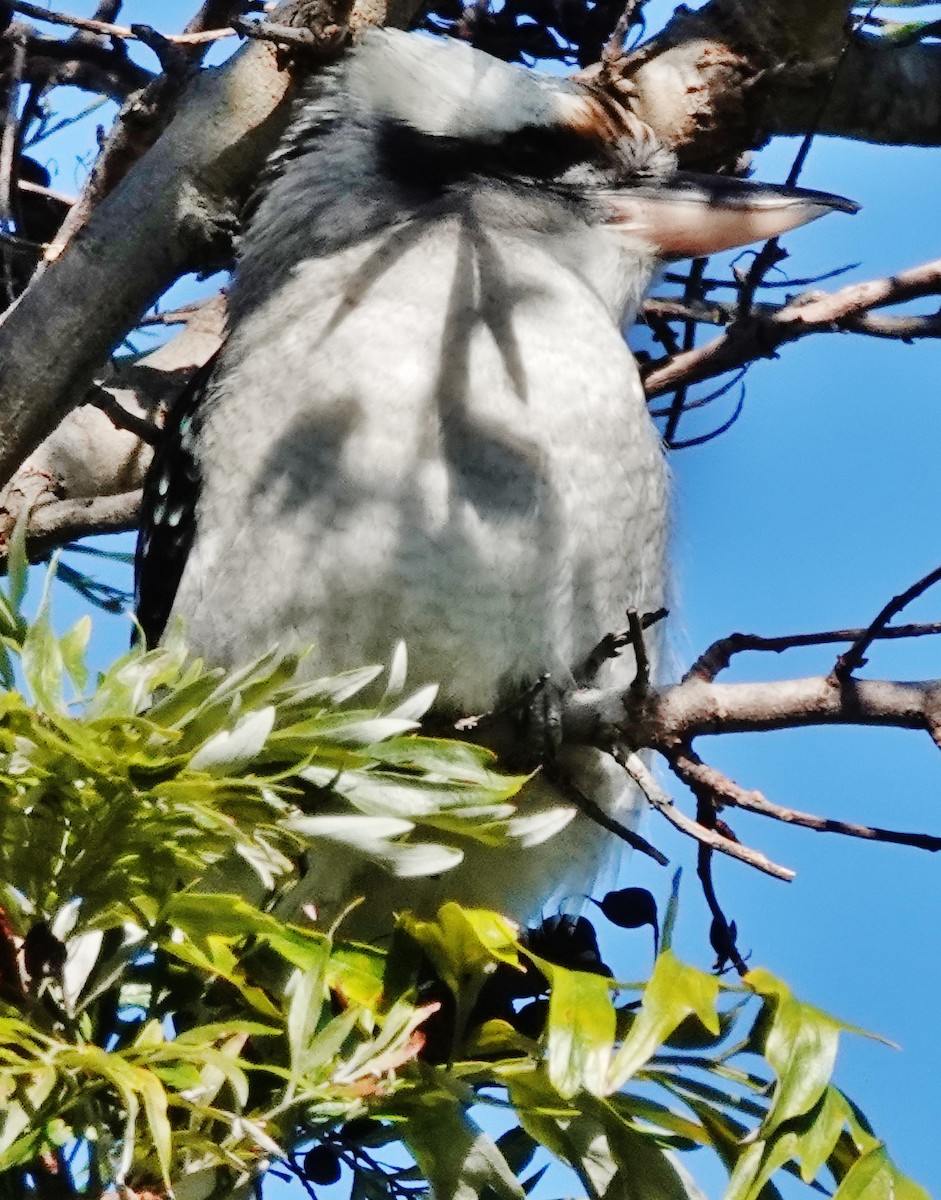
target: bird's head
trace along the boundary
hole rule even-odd
[[[716,176],[695,176],[677,171],[675,158],[644,124],[601,87],[504,63],[459,41],[377,28],[344,61],[320,78],[272,165],[268,192],[253,229],[268,243],[289,241],[299,222],[326,252],[415,217],[434,216],[472,200],[482,224],[555,237],[559,243],[585,229],[604,230],[644,262],[642,289],[656,260],[700,256],[772,237],[834,210],[855,211],[855,203],[824,193]],[[567,257],[584,254],[580,242]]]

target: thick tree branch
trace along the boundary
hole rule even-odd
[[[177,321],[185,321],[185,328],[175,337],[137,362],[119,361],[91,388],[91,403],[77,407],[24,463],[0,496],[0,573],[5,569],[6,546],[15,523],[25,508],[33,514],[27,539],[32,537],[33,523],[44,512],[37,542],[28,541],[29,554],[36,560],[55,547],[79,536],[77,522],[84,522],[93,533],[128,528],[125,513],[113,497],[139,492],[150,457],[150,447],[140,441],[134,418],[149,432],[166,404],[174,397],[191,373],[215,353],[221,341],[225,319],[225,299],[221,295],[177,313]],[[110,399],[105,412],[99,406],[102,393]],[[100,507],[87,502],[105,498],[110,502]],[[53,508],[60,515],[53,521]]]
[[[691,745],[698,736],[828,725],[862,725],[926,730],[941,750],[941,679],[916,682],[856,679],[850,672],[865,661],[864,652],[875,640],[940,633],[941,623],[890,627],[888,621],[941,576],[941,567],[891,600],[868,628],[769,638],[735,633],[713,644],[677,685],[654,688],[639,675],[629,688],[606,691],[582,687],[564,697],[563,741],[590,742],[611,752],[640,786],[654,808],[679,829],[698,840],[703,855],[716,849],[785,880],[794,873],[769,861],[758,851],[741,845],[717,814],[728,805],[812,830],[936,851],[941,850],[941,837],[819,816],[772,802],[758,791],[745,789],[702,760]],[[852,643],[829,675],[780,681],[728,684],[715,682],[735,654],[747,650],[779,653],[794,646],[825,645],[837,641]],[[680,811],[632,750],[654,749],[664,756],[674,773],[697,796],[697,820]],[[630,639],[628,634],[615,634],[608,640],[613,654]],[[640,636],[640,619],[634,622],[633,641]]]
[[[735,163],[743,149],[760,146],[774,133],[803,134],[814,125],[824,133],[886,143],[941,145],[941,45],[899,45],[877,35],[847,32],[850,0],[824,0],[797,4],[789,0],[713,0],[696,11],[680,6],[664,32],[621,61],[620,70],[634,111],[675,147],[685,164],[708,168]]]
[[[658,693],[643,715],[638,727],[630,720],[629,729],[642,734],[641,744],[668,745],[671,739],[686,741],[705,734],[754,732],[828,725],[865,725],[925,730],[938,741],[941,730],[941,680],[910,682],[883,680],[848,680],[844,685],[829,675],[756,683],[705,683],[693,677]]]
[[[941,45],[936,43],[900,45],[880,36],[858,33],[853,38],[845,64],[820,121],[821,133],[878,143],[931,146],[941,145]],[[789,86],[770,89],[762,104],[768,134],[794,134],[805,130],[807,117],[827,77],[824,69],[811,70],[789,81]]]
[[[116,495],[70,500],[53,501],[32,510],[27,528],[27,552],[33,561],[45,558],[53,549],[80,538],[97,534],[124,532],[136,528],[142,492],[136,490]]]
[[[189,85],[169,126],[134,168],[98,206],[63,252],[40,273],[0,323],[0,422],[5,434],[0,451],[0,480],[8,480],[22,461],[80,400],[107,354],[139,317],[182,272],[207,266],[230,236],[237,211],[284,126],[292,82],[272,45],[252,42],[220,68],[200,73]],[[399,22],[412,12],[407,0],[394,8],[360,0],[350,19],[358,26],[385,18]],[[271,13],[274,23],[290,23],[303,13],[319,28],[329,27],[319,6],[294,0]],[[96,296],[94,320],[89,322],[86,300]]]

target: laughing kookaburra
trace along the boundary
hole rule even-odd
[[[664,604],[668,473],[633,358],[623,339],[661,258],[699,255],[770,237],[848,203],[824,194],[683,176],[647,129],[591,87],[502,63],[461,43],[380,30],[316,83],[270,167],[266,187],[245,232],[232,289],[228,340],[211,370],[179,405],[152,474],[139,550],[139,618],[149,642],[158,640],[170,615],[182,617],[190,647],[212,663],[238,667],[276,644],[288,651],[314,643],[317,675],[388,659],[395,641],[405,639],[412,683],[438,682],[441,718],[499,711],[546,674],[560,688],[604,634],[624,627],[627,606],[650,612]],[[354,861],[322,872],[318,901],[327,912],[366,890],[389,907],[430,906],[447,896],[528,917],[553,895],[587,891],[617,842],[580,814],[545,843],[516,852],[471,847],[462,866],[419,888],[360,875]],[[562,747],[556,769],[624,824],[634,824],[640,803],[614,760],[590,747]],[[607,664],[605,684],[629,683],[635,669],[629,652]],[[545,804],[550,784],[538,774],[522,796],[523,808]]]

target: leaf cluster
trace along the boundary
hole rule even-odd
[[[355,943],[301,915],[288,920],[278,901],[297,879],[299,864],[342,845],[407,875],[449,866],[468,836],[493,842],[514,837],[513,795],[524,780],[500,775],[484,750],[416,732],[432,693],[403,698],[404,660],[395,661],[384,695],[370,705],[358,699],[379,673],[371,668],[320,681],[298,678],[299,659],[269,654],[239,672],[212,671],[189,659],[178,635],[153,652],[132,650],[90,686],[85,661],[88,621],[56,635],[45,596],[32,623],[20,612],[26,577],[20,546],[0,609],[5,689],[0,700],[0,1197],[101,1195],[113,1186],[160,1195],[236,1195],[267,1169],[299,1175],[311,1195],[347,1172],[356,1200],[398,1200],[432,1190],[438,1200],[525,1196],[553,1158],[573,1167],[590,1197],[690,1197],[698,1194],[678,1155],[701,1147],[716,1149],[730,1171],[729,1200],[774,1200],[777,1171],[831,1181],[839,1200],[924,1199],[925,1193],[899,1173],[855,1106],[830,1082],[841,1023],[796,999],[778,979],[757,969],[735,988],[678,961],[669,946],[670,917],[649,984],[619,984],[600,971],[582,970],[498,914],[446,904],[431,921],[403,913],[390,944]],[[254,869],[256,896],[211,889],[220,867],[236,857]],[[500,1138],[489,1135],[495,1119],[510,1127]]]

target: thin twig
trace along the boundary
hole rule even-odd
[[[774,803],[757,790],[746,790],[715,768],[707,764],[688,746],[681,750],[666,756],[672,770],[683,782],[697,793],[701,792],[710,796],[714,807],[728,805],[768,817],[781,822],[820,832],[836,833],[845,836],[886,843],[905,845],[933,852],[941,851],[941,837],[920,833],[912,833],[822,817]]]
[[[632,606],[627,609],[630,641],[634,650],[636,667],[635,677],[630,685],[633,695],[642,696],[648,691],[650,683],[650,662],[645,643],[643,634],[645,626],[642,618],[637,609]]]
[[[577,685],[582,687],[594,684],[603,665],[610,660],[617,657],[623,648],[632,643],[634,635],[631,630],[624,630],[606,635],[595,646],[583,662],[572,671],[573,678]],[[651,612],[639,615],[640,631],[646,630],[666,617],[669,611],[665,608],[661,608]]]
[[[700,843],[697,854],[697,873],[705,900],[712,916],[710,935],[710,941],[717,956],[715,970],[721,972],[725,969],[726,960],[731,962],[738,974],[744,976],[748,969],[746,961],[738,949],[736,941],[736,925],[727,919],[717,897],[712,874],[713,851],[711,847]]]
[[[874,640],[889,640],[930,636],[941,634],[941,622],[882,627],[873,631],[873,627],[825,631],[767,637],[753,634],[734,633],[716,641],[697,659],[685,675],[684,680],[695,678],[710,682],[722,671],[729,667],[733,655],[750,651],[781,653],[789,649],[845,642],[856,642],[871,632]]]
[[[637,11],[646,0],[626,0],[622,11],[601,53],[601,63],[609,69],[617,64],[623,55],[625,39],[630,28],[634,21]]]
[[[889,620],[915,599],[941,580],[941,565],[888,602],[865,631],[853,643],[849,649],[837,659],[833,669],[834,676],[843,682],[855,671],[865,665],[866,661],[865,653],[872,642],[880,636],[880,631],[884,630]]]
[[[680,831],[698,842],[739,860],[773,877],[786,881],[793,880],[795,872],[770,860],[762,853],[724,836],[714,829],[710,829],[688,816],[677,807],[672,798],[659,786],[651,773],[637,754],[632,753],[625,755],[616,755],[620,763],[637,784],[653,807]]]
[[[684,412],[687,390],[686,385],[681,382],[675,391],[669,406],[669,411],[664,432],[664,441],[668,448],[673,448],[680,419]],[[684,290],[684,299],[691,302],[701,301],[703,297],[702,280],[704,276],[708,259],[698,258],[691,263]],[[691,353],[695,347],[696,333],[696,323],[688,319],[684,324],[682,347],[680,353]]]
[[[864,18],[860,17],[857,21],[846,28],[841,49],[817,108],[803,137],[787,177],[785,187],[792,187],[796,185],[813,143],[846,63],[854,35],[862,26]],[[743,279],[738,298],[737,318],[743,319],[749,316],[757,287],[769,270],[787,257],[787,252],[781,248],[779,238],[775,237],[768,240],[756,254],[748,271]],[[869,12],[875,8],[878,0],[873,0]]]
[[[728,381],[704,396],[698,397],[692,401],[684,400],[683,414],[705,407],[726,395],[741,381],[749,367],[743,367]],[[652,419],[667,417],[672,409],[668,407],[659,409],[651,408],[648,413]],[[671,443],[671,449],[682,448],[683,443]]]
[[[648,364],[641,370],[648,399],[676,390],[678,384],[688,384],[712,378],[762,358],[774,357],[781,346],[814,332],[856,329],[855,323],[871,309],[941,294],[941,260],[933,260],[889,277],[852,284],[833,293],[812,293],[799,297],[780,308],[772,306],[756,308],[745,321],[735,321],[719,336],[706,344]]]
[[[763,279],[757,284],[760,289],[777,289],[810,287],[847,273],[858,268],[861,263],[855,262],[812,276],[801,278],[786,278],[771,280]],[[706,292],[716,289],[732,289],[737,292],[741,285],[741,281],[737,279],[723,279],[708,277],[702,279],[702,286]],[[681,273],[667,271],[663,273],[662,278],[665,282],[685,285],[688,277]]]
[[[117,428],[124,429],[135,434],[144,442],[153,446],[157,445],[161,438],[161,430],[151,422],[124,408],[111,393],[101,386],[95,385],[88,393],[86,401],[103,412]]]
[[[108,21],[81,17],[59,12],[25,0],[3,0],[4,6],[10,10],[43,22],[70,27],[94,34],[125,39],[134,37],[130,27],[116,25]]]
[[[151,46],[157,38],[175,47],[197,47],[238,36],[275,42],[300,50],[316,49],[320,40],[308,29],[271,23],[266,21],[254,21],[239,17],[234,19],[231,26],[213,29],[198,29],[178,34],[162,34],[144,23],[126,26],[91,18],[86,18],[51,10],[25,0],[1,0],[12,10],[32,18],[123,41],[139,41]]]
[[[719,425],[714,427],[704,434],[678,440],[674,439],[668,443],[668,449],[675,451],[696,447],[709,443],[723,434],[737,422],[743,410],[746,392],[744,382],[740,386],[738,400],[732,413],[726,420]],[[689,410],[692,406],[685,404],[685,391],[684,393],[684,412]]]
[[[545,770],[548,778],[592,820],[636,850],[651,858],[660,865],[665,866],[669,864],[669,859],[660,850],[627,826],[613,818],[598,804],[579,789],[570,780],[548,766]]]
[[[751,360],[771,356],[778,345],[796,339],[792,335],[781,341],[777,328],[779,320],[822,318],[810,328],[800,331],[797,336],[819,332],[845,332],[907,342],[918,338],[941,338],[941,315],[937,314],[892,317],[865,310],[841,315],[835,308],[828,313],[817,305],[821,302],[829,305],[833,297],[823,292],[796,298],[784,305],[758,304],[752,306],[752,322],[737,326],[744,340],[751,338],[757,346]],[[669,329],[669,320],[694,321],[698,323],[728,328],[734,323],[734,305],[712,300],[688,301],[681,297],[655,296],[646,298],[642,311],[642,318],[668,352],[664,358],[649,361],[643,368],[648,376],[681,352],[675,342],[668,346],[661,336],[661,328]],[[684,413],[722,394],[722,390],[693,403],[684,402]],[[875,300],[874,304],[902,303],[913,297],[900,294],[887,300]],[[938,286],[934,283],[924,294],[930,296],[938,294]],[[852,286],[839,293],[854,301]],[[666,416],[669,410],[665,409],[651,415]],[[733,380],[723,388],[727,389],[737,381]]]

